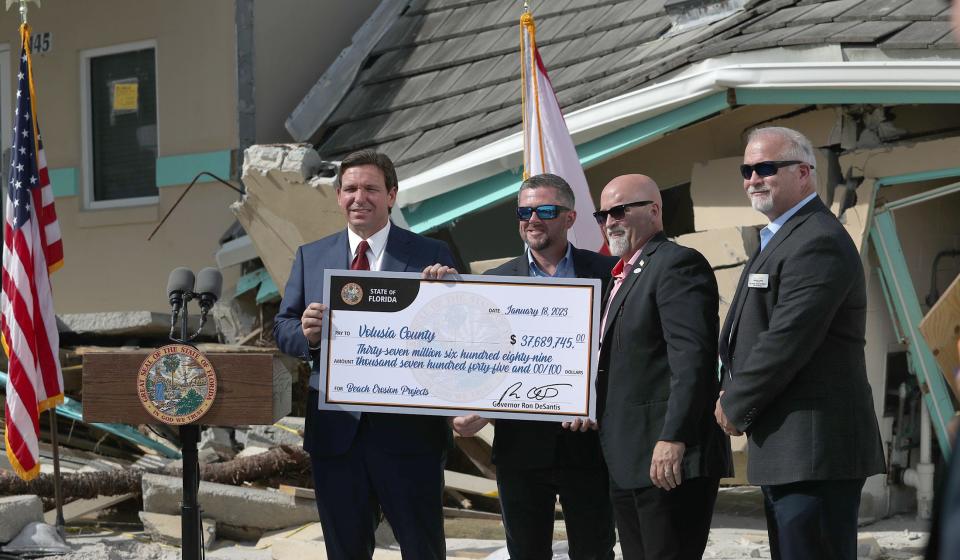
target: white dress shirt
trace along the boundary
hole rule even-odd
[[[381,271],[383,258],[391,225],[389,219],[385,226],[366,240],[368,244],[367,257],[371,271]],[[351,257],[350,258],[351,263],[356,257],[356,252],[362,238],[348,227],[347,230]]]

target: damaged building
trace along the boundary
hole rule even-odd
[[[514,212],[523,166],[518,2],[511,0],[366,0],[362,2],[238,0],[219,2],[97,0],[83,3],[59,3],[30,12],[34,32],[54,39],[34,58],[46,146],[67,264],[52,277],[64,346],[62,358],[68,400],[59,408],[63,467],[69,492],[68,523],[116,507],[135,507],[145,531],[161,542],[179,543],[179,440],[174,429],[84,422],[81,383],[84,356],[125,345],[156,346],[166,341],[170,318],[163,286],[172,268],[217,265],[225,279],[203,352],[273,352],[272,322],[298,246],[344,228],[334,185],[337,161],[352,151],[372,147],[392,157],[401,180],[393,223],[448,243],[462,271],[481,272],[523,251]],[[903,512],[929,517],[937,465],[947,453],[946,423],[957,407],[947,379],[956,370],[960,309],[960,163],[960,50],[950,32],[948,5],[941,0],[531,0],[540,48],[595,200],[609,179],[628,172],[650,174],[662,187],[666,233],[707,256],[720,286],[722,320],[764,220],[747,202],[738,171],[747,133],[756,126],[788,126],[804,133],[817,149],[818,193],[846,227],[862,256],[868,287],[866,363],[891,472],[866,481],[860,519],[867,522]],[[201,440],[203,539],[251,539],[278,558],[323,554],[302,439],[307,367],[282,356],[283,410],[292,414],[272,425],[206,429]],[[445,516],[492,523],[501,532],[495,466],[490,462],[493,428],[488,425],[474,438],[457,438],[445,471]],[[15,12],[0,14],[9,41],[0,45],[0,148],[9,149],[10,46],[17,44]],[[43,500],[0,498],[0,520],[12,507],[52,524],[51,495],[0,476],[4,494],[40,494]],[[737,476],[725,485],[745,484],[745,438],[735,438]],[[378,552],[392,544],[389,526],[378,531]],[[51,447],[42,443],[43,472],[49,482]],[[73,487],[85,472],[93,482]]]
[[[948,447],[945,426],[955,406],[944,376],[956,362],[956,347],[930,348],[920,334],[920,321],[960,271],[960,210],[958,153],[960,143],[960,51],[951,35],[947,5],[933,0],[748,1],[677,0],[566,2],[534,4],[540,48],[596,201],[601,187],[618,174],[642,172],[661,184],[667,234],[703,253],[714,267],[721,289],[721,321],[764,218],[748,205],[737,170],[748,131],[759,126],[782,125],[804,132],[817,150],[818,194],[842,221],[862,255],[868,283],[867,365],[891,473],[867,480],[860,516],[869,520],[917,507],[921,518],[930,515],[934,464]],[[243,176],[248,195],[233,207],[265,267],[260,277],[270,291],[283,286],[297,246],[341,228],[329,163],[356,149],[376,148],[396,162],[401,185],[392,217],[396,223],[449,243],[464,269],[477,272],[521,251],[513,210],[521,178],[523,153],[516,2],[461,2],[422,1],[394,4],[366,22],[350,46],[299,103],[285,123],[298,145],[255,146],[247,150]],[[745,469],[742,455],[737,461],[741,482]]]

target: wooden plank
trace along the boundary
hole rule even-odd
[[[82,499],[73,501],[63,506],[64,521],[67,523],[83,516],[100,511],[134,497],[135,495],[131,493],[112,496],[100,496],[94,499]],[[44,522],[52,525],[56,523],[56,508],[44,513]]]
[[[497,521],[501,521],[502,519],[500,514],[489,512],[448,507],[443,508],[444,517],[449,518],[460,518],[483,519],[487,519]]]
[[[313,489],[306,488],[287,485],[285,484],[280,484],[278,490],[282,493],[297,498],[315,500],[315,493]]]
[[[498,498],[498,489],[495,481],[489,479],[448,470],[444,470],[445,486],[461,492],[489,497]]]
[[[952,389],[955,395],[960,400],[960,387],[955,383],[954,378],[960,365],[960,352],[957,345],[960,338],[960,275],[951,284],[921,322],[919,328],[932,352],[948,384]]]
[[[489,423],[479,430],[475,436],[492,448],[495,434],[495,429],[493,424]]]
[[[206,353],[217,374],[218,386],[216,399],[208,412],[201,418],[199,423],[210,426],[270,425],[289,413],[291,383],[286,369],[274,367],[276,358],[269,353]],[[85,352],[83,356],[84,363],[83,386],[83,410],[85,422],[140,424],[158,424],[159,422],[147,413],[137,396],[136,387],[137,371],[150,349],[137,350],[112,352]]]
[[[478,438],[474,437],[456,437],[455,442],[457,446],[486,478],[491,479],[496,479],[496,468],[492,463],[492,450],[488,445]]]

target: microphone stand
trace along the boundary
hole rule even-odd
[[[181,508],[182,556],[183,560],[200,560],[203,556],[201,533],[202,527],[198,494],[200,478],[198,455],[198,445],[200,434],[200,426],[195,423],[181,425],[179,429],[181,441],[183,465],[182,469],[183,493]],[[170,337],[172,341],[187,344],[199,335],[199,331],[191,336],[188,333],[188,303],[196,295],[189,291],[183,293],[183,303],[181,308],[179,338]]]

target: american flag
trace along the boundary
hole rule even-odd
[[[54,311],[49,273],[58,268],[63,262],[62,241],[38,125],[29,47],[30,29],[25,23],[21,28],[21,53],[18,76],[17,99],[14,117],[12,150],[4,218],[0,330],[4,349],[9,361],[5,409],[5,439],[7,458],[20,477],[29,481],[39,473],[39,413],[63,402],[63,384],[59,361],[59,339]]]

